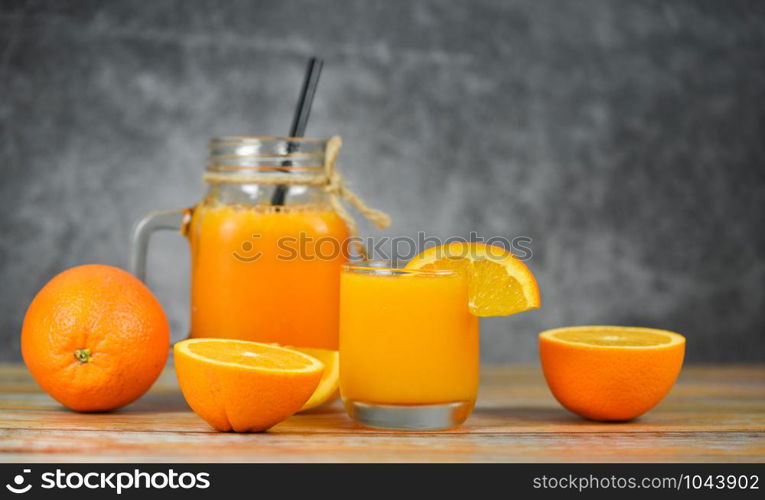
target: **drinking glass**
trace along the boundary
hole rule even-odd
[[[479,379],[479,319],[469,312],[467,282],[463,275],[450,271],[406,270],[387,262],[363,261],[343,264],[340,281],[340,391],[346,411],[357,423],[375,428],[415,430],[437,430],[458,426],[468,418],[475,404]]]

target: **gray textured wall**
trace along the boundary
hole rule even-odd
[[[342,134],[346,143],[341,166],[357,190],[372,204],[390,211],[395,222],[386,235],[413,235],[420,229],[437,236],[468,234],[533,237],[532,267],[542,286],[544,309],[515,317],[485,320],[482,336],[484,358],[493,361],[534,360],[537,331],[550,326],[593,323],[641,324],[678,330],[687,336],[690,361],[765,361],[765,147],[765,1],[409,1],[334,1],[274,0],[255,2],[183,1],[3,1],[0,5],[0,273],[0,359],[18,359],[19,326],[30,297],[55,273],[80,263],[97,262],[126,266],[128,234],[135,219],[150,210],[191,205],[202,195],[201,173],[209,136],[282,134],[287,131],[306,57],[317,53],[327,60],[308,133],[314,135]],[[150,284],[165,305],[177,340],[186,328],[188,249],[180,237],[163,233],[152,245]]]

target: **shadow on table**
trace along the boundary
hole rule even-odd
[[[136,401],[125,407],[116,411],[122,413],[145,412],[186,412],[191,411],[180,392],[173,393],[153,394],[146,394]]]
[[[477,408],[474,412],[473,419],[480,420],[482,425],[491,425],[495,423],[502,426],[515,425],[524,426],[546,424],[567,424],[586,423],[588,421],[570,413],[562,408],[536,407],[526,407],[522,408],[508,407]]]

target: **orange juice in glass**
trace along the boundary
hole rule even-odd
[[[322,139],[225,137],[211,140],[209,161],[205,173],[207,192],[202,201],[190,209],[153,213],[140,222],[135,230],[131,266],[139,279],[145,275],[145,254],[150,234],[156,229],[178,229],[188,238],[191,254],[191,337],[213,337],[238,339],[337,350],[339,283],[341,266],[347,259],[348,228],[332,207],[328,194],[312,180],[323,174],[327,141]],[[293,183],[283,188],[284,198],[274,204],[274,193],[282,188],[272,180],[285,177]]]
[[[465,277],[450,271],[420,271],[400,269],[382,262],[362,262],[344,265],[341,277],[340,296],[340,390],[346,410],[353,419],[365,426],[394,429],[431,430],[455,427],[465,421],[471,412],[477,396],[479,373],[479,337],[478,318],[469,312],[467,285]]]

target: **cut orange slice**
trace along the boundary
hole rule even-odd
[[[310,398],[299,411],[309,410],[333,401],[339,397],[339,353],[335,350],[320,349],[314,348],[290,347],[293,349],[313,357],[317,359],[323,363],[325,367],[320,383]]]
[[[184,397],[191,408],[216,430],[241,432],[266,430],[301,409],[318,387],[325,366],[313,357],[294,350],[273,345],[246,341],[207,338],[181,341],[174,345],[174,360],[177,377]]]
[[[544,374],[553,395],[566,408],[579,415],[593,420],[620,421],[633,419],[653,408],[671,389],[681,369],[685,350],[685,339],[682,335],[664,330],[646,328],[611,326],[583,326],[554,329],[542,332],[539,337],[540,356]]]
[[[540,307],[540,292],[534,276],[525,264],[503,248],[474,242],[455,242],[428,249],[419,254],[407,264],[406,269],[420,269],[424,270],[445,269],[467,274],[469,281],[470,311],[477,316],[498,316],[509,315]]]

